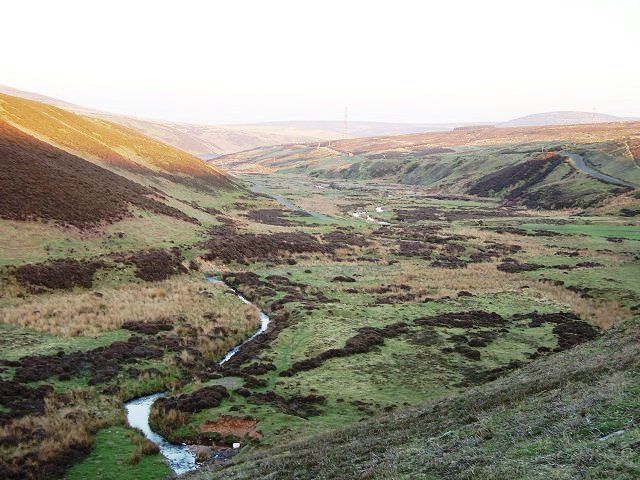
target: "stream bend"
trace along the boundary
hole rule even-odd
[[[146,438],[158,446],[161,454],[165,457],[171,469],[178,475],[196,469],[197,465],[194,451],[191,446],[184,444],[180,445],[172,443],[151,429],[149,422],[149,418],[152,405],[157,399],[165,396],[165,392],[158,392],[153,394],[137,398],[126,403],[125,407],[127,422],[133,428],[140,429]],[[252,336],[230,349],[219,363],[221,365],[225,363],[241,350],[242,346],[267,330],[270,320],[266,314],[259,310],[260,320],[260,327]],[[206,279],[213,284],[222,284],[237,295],[240,300],[246,304],[253,305],[252,303],[215,276],[210,276]]]

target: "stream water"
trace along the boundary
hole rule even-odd
[[[161,453],[166,459],[171,469],[178,475],[196,469],[197,465],[194,450],[188,445],[184,444],[180,445],[172,443],[151,429],[149,422],[149,417],[152,405],[158,398],[165,396],[163,392],[153,394],[135,399],[126,403],[125,407],[127,420],[130,426],[141,430],[145,437],[159,447]],[[260,319],[260,328],[250,337],[238,345],[229,350],[219,364],[222,365],[239,352],[243,345],[267,330],[270,319],[264,312],[259,311]],[[206,279],[213,284],[223,284],[227,288],[235,293],[242,302],[252,305],[252,303],[216,277],[211,276]]]

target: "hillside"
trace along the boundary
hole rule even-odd
[[[3,195],[0,201],[0,249],[7,255],[0,259],[0,265],[28,263],[34,261],[54,260],[72,255],[79,258],[134,249],[173,245],[176,241],[193,242],[206,227],[216,222],[217,208],[249,193],[243,186],[198,158],[121,126],[72,113],[51,105],[0,94],[0,184]]]
[[[223,468],[210,467],[186,477],[193,480],[277,478],[302,480],[359,478],[384,479],[426,478],[431,479],[571,479],[582,478],[632,480],[640,476],[640,428],[638,424],[640,372],[640,330],[637,317],[635,321],[592,343],[540,360],[498,380],[460,394],[401,411],[386,414],[352,426],[270,448],[246,453]]]
[[[0,119],[0,190],[2,194],[0,201],[0,217],[15,220],[51,220],[80,227],[94,226],[102,222],[113,222],[129,216],[129,208],[133,206],[155,213],[167,215],[186,221],[194,221],[182,212],[157,200],[158,194],[141,185],[27,135]]]
[[[321,141],[342,137],[343,133],[337,134],[330,130],[317,129],[305,126],[260,124],[256,125],[201,125],[177,122],[145,119],[99,111],[70,103],[51,97],[0,85],[0,93],[48,104],[87,117],[104,120],[133,129],[147,136],[194,155],[224,154],[262,146],[291,143]]]
[[[504,128],[464,128],[451,131],[397,136],[340,140],[320,145],[300,144],[257,149],[216,158],[215,164],[230,171],[250,173],[278,173],[310,176],[318,179],[368,181],[421,186],[438,192],[495,197],[533,207],[551,208],[588,207],[640,185],[640,122],[610,124]],[[573,161],[572,155],[579,155],[580,162]]]
[[[335,138],[343,138],[344,134],[337,134],[330,131],[294,126],[254,125],[203,125],[154,120],[147,120],[112,114],[99,114],[100,117],[136,130],[144,134],[195,155],[222,154],[264,146],[292,143],[326,141]]]
[[[197,183],[204,188],[228,188],[232,185],[228,177],[212,166],[206,164],[198,158],[127,128],[106,121],[75,114],[54,106],[38,102],[0,94],[0,118],[23,131],[60,148],[94,162],[106,168],[119,169],[147,175],[168,177],[178,182]]]

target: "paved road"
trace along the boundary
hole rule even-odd
[[[578,169],[584,172],[589,175],[611,184],[624,187],[630,187],[635,188],[635,185],[615,177],[610,176],[602,173],[588,166],[581,155],[573,153],[566,154],[571,158]]]
[[[254,182],[250,188],[254,193],[258,193],[268,195],[282,205],[291,210],[298,211],[302,211],[310,215],[318,220],[325,221],[335,221],[330,217],[314,211],[301,208],[293,203],[283,196],[270,191],[261,184]]]

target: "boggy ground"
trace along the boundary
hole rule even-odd
[[[578,217],[569,212],[542,212],[510,207],[505,209],[492,200],[425,194],[414,189],[331,182],[322,184],[324,201],[315,203],[320,213],[334,214],[334,223],[291,227],[287,232],[279,228],[266,235],[264,228],[246,224],[211,233],[223,236],[204,242],[205,257],[227,282],[272,316],[271,328],[205,382],[185,386],[184,392],[196,392],[202,387],[224,386],[227,393],[216,406],[185,412],[171,425],[162,425],[163,433],[174,440],[218,444],[240,441],[247,447],[241,454],[357,422],[456,393],[494,380],[535,361],[595,340],[638,308],[640,292],[633,279],[638,273],[637,225],[615,217]],[[251,418],[260,437],[246,435],[242,429],[224,439],[204,426],[226,419]],[[273,189],[295,201],[318,191],[317,185],[297,177],[287,177],[290,187]],[[374,221],[349,216],[354,211],[367,211]],[[261,179],[262,184],[283,185],[275,175]],[[504,268],[500,266],[529,264],[536,268]],[[613,236],[621,239],[619,244],[608,239]]]
[[[123,402],[138,396],[177,388],[205,373],[231,348],[254,332],[259,326],[258,311],[219,286],[208,282],[195,259],[203,251],[197,245],[213,224],[220,224],[214,215],[246,194],[242,191],[207,197],[190,191],[180,191],[182,197],[198,199],[199,205],[213,212],[200,215],[201,225],[138,213],[127,220],[89,231],[33,221],[2,223],[11,227],[0,232],[2,248],[0,279],[0,478],[15,479],[44,478],[138,478],[163,478],[171,472],[156,448],[124,424]],[[22,242],[12,237],[11,231],[34,230],[34,242]],[[266,200],[256,200],[262,209],[275,206]]]
[[[633,480],[640,474],[638,410],[640,344],[638,316],[635,320],[606,333],[596,340],[566,351],[539,359],[494,381],[415,406],[387,413],[318,435],[308,436],[270,448],[249,450],[222,468],[204,469],[186,477],[193,480],[274,478],[283,479],[359,479],[444,478],[493,480],[550,478],[564,480],[580,478]]]
[[[218,448],[239,440],[242,446],[237,462],[259,457],[262,449],[348,425],[402,418],[419,405],[466,392],[539,362],[551,362],[603,337],[640,307],[638,227],[634,217],[620,217],[599,211],[539,211],[503,206],[491,199],[444,195],[396,185],[369,185],[352,182],[311,182],[301,177],[263,177],[262,184],[305,208],[331,216],[331,222],[285,210],[267,197],[244,195],[208,203],[202,196],[188,213],[201,216],[202,226],[190,224],[190,233],[162,230],[171,240],[134,247],[129,233],[107,239],[118,248],[105,249],[98,241],[84,239],[78,255],[45,257],[40,253],[30,262],[2,259],[4,283],[0,311],[3,347],[0,449],[2,478],[37,477],[44,467],[53,475],[82,478],[124,461],[131,467],[118,470],[120,478],[164,477],[169,473],[159,457],[133,437],[117,442],[123,401],[147,393],[171,389],[170,397],[154,406],[153,427],[169,438]],[[211,272],[241,293],[272,318],[268,331],[250,342],[222,368],[217,363],[227,350],[257,329],[257,311],[202,277]],[[373,221],[350,214],[366,210]],[[198,457],[205,460],[212,452],[204,449]]]

